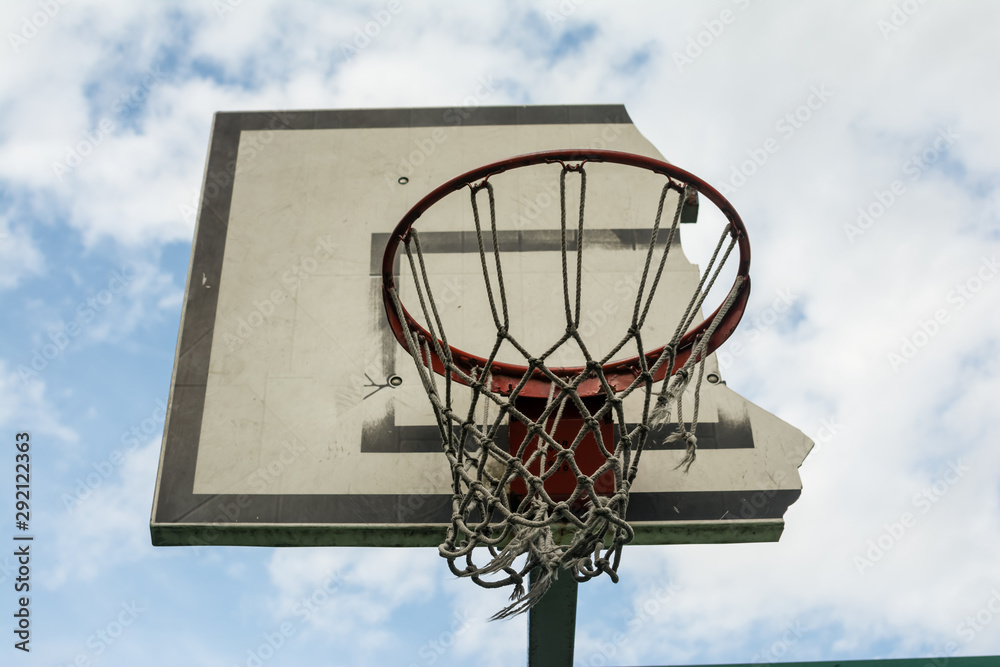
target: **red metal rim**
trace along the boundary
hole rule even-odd
[[[404,326],[417,337],[430,340],[431,334],[402,307],[405,325],[397,314],[391,293],[396,287],[393,269],[399,244],[406,240],[412,227],[426,210],[452,192],[479,184],[491,177],[512,169],[545,163],[580,164],[588,162],[608,162],[646,169],[687,184],[714,204],[728,219],[731,231],[736,237],[740,256],[736,281],[742,278],[736,298],[709,340],[706,354],[710,354],[731,336],[743,315],[750,291],[750,246],[745,226],[735,209],[717,190],[693,174],[661,160],[631,153],[595,149],[571,150],[562,149],[521,155],[482,166],[451,179],[425,196],[404,215],[390,236],[383,256],[382,269],[384,307],[392,330],[398,342],[409,351]],[[680,368],[689,358],[694,345],[706,331],[718,313],[719,308],[681,338],[673,367],[662,364],[652,379],[657,382]],[[603,373],[613,390],[624,390],[641,372],[639,356],[611,362],[603,366]],[[493,391],[509,395],[528,371],[528,366],[495,361],[491,365]],[[449,345],[455,365],[465,373],[485,367],[487,360]],[[526,397],[548,397],[551,381],[537,370],[519,393]],[[596,395],[604,391],[599,379],[592,377],[584,380],[576,389],[580,396]],[[585,366],[548,368],[556,377],[573,378],[584,372]],[[444,376],[445,365],[431,347],[432,369]],[[662,346],[645,354],[646,365],[653,365],[666,347]],[[461,383],[461,377],[452,375]]]

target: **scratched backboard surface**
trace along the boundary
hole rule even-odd
[[[555,148],[605,148],[663,157],[635,128],[621,105],[219,113],[214,121],[192,255],[151,522],[153,544],[329,545],[437,546],[451,513],[450,478],[432,412],[412,362],[386,325],[380,290],[381,258],[389,232],[414,203],[442,182],[472,168],[513,155]],[[678,445],[647,444],[628,510],[640,544],[777,540],[785,511],[801,492],[797,469],[813,444],[800,432],[736,394],[722,382],[713,356],[702,392],[698,460],[687,475],[674,469],[682,455]],[[593,249],[585,265],[584,321],[597,346],[611,346],[624,332],[619,320],[629,305],[655,209],[658,186],[643,173],[588,168],[587,212]],[[544,346],[553,320],[538,317],[558,305],[558,169],[496,178],[497,212],[517,232],[503,245],[515,322],[531,345]],[[467,196],[448,199],[419,222],[437,296],[447,308],[452,344],[484,354],[493,339]],[[665,342],[700,275],[675,239],[657,303]]]

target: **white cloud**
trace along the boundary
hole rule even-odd
[[[275,552],[268,567],[272,583],[276,587],[277,598],[273,607],[281,620],[294,620],[306,627],[306,634],[319,633],[330,636],[363,638],[373,646],[377,646],[384,631],[378,624],[387,622],[398,609],[433,594],[435,589],[434,572],[439,564],[430,550],[353,549],[342,548],[281,550]]]
[[[56,539],[57,558],[52,570],[44,576],[45,586],[56,589],[65,585],[68,580],[87,581],[105,575],[117,566],[134,562],[154,555],[148,531],[151,494],[155,481],[161,441],[157,439],[141,447],[126,453],[119,469],[113,469],[109,475],[101,475],[100,483],[89,483],[86,475],[93,473],[89,468],[82,477],[83,490],[78,492],[76,488],[63,488],[60,497],[67,496],[76,503],[67,512],[62,501],[49,521],[56,526],[52,533]]]
[[[18,432],[29,431],[35,439],[39,436],[49,436],[67,442],[75,442],[78,438],[78,430],[65,423],[47,390],[46,383],[30,377],[25,381],[17,367],[7,360],[0,359],[0,422],[5,428]]]
[[[42,253],[37,244],[28,231],[22,227],[14,228],[6,218],[0,216],[0,264],[4,267],[0,277],[0,291],[15,289],[27,276],[36,275],[42,275],[45,270],[45,262]]]

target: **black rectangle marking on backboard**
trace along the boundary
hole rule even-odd
[[[562,246],[561,229],[545,230],[498,231],[498,242],[503,252],[559,252]],[[474,230],[439,232],[419,232],[421,249],[424,254],[455,254],[479,252],[478,236]],[[648,247],[652,229],[590,229],[585,234],[586,246],[610,249],[633,250]],[[386,245],[391,235],[387,233],[372,233],[371,241],[370,275],[379,277]],[[575,253],[577,245],[575,230],[567,230],[567,250]],[[489,254],[494,250],[491,235],[483,233],[483,250]],[[656,246],[666,245],[668,230],[661,230],[656,239]],[[681,244],[679,231],[673,238],[673,246]],[[401,252],[397,252],[395,271],[398,276],[398,263]]]

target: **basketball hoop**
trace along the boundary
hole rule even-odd
[[[606,572],[615,582],[623,545],[632,540],[633,532],[624,517],[643,446],[652,428],[668,421],[675,406],[680,431],[672,436],[687,444],[680,466],[690,467],[695,458],[698,399],[706,358],[730,337],[742,317],[749,294],[750,247],[745,228],[737,212],[720,193],[700,179],[666,162],[635,154],[601,150],[555,150],[513,157],[458,175],[426,195],[398,223],[387,242],[382,264],[383,298],[388,321],[399,344],[410,353],[434,410],[453,479],[453,521],[440,551],[454,573],[489,588],[513,585],[515,602],[494,617],[506,617],[526,610],[537,601],[561,568],[581,582]],[[588,235],[585,219],[587,164],[608,163],[644,170],[664,177],[637,293],[623,339],[612,349],[594,357],[581,330],[582,266]],[[565,330],[542,353],[534,355],[512,335],[492,178],[507,171],[547,164],[559,167],[563,313],[536,313],[541,319],[564,318]],[[496,336],[486,357],[451,346],[432,290],[416,224],[428,209],[462,188],[469,188],[479,257]],[[697,192],[722,211],[727,221],[712,257],[670,339],[651,350],[644,349],[643,332],[683,210]],[[735,247],[739,255],[735,280],[719,307],[700,323],[693,322]],[[419,323],[401,301],[394,268],[402,244],[423,318]],[[558,350],[568,345],[579,348],[586,362],[580,365],[548,365]],[[568,224],[567,177],[579,178],[579,213],[574,225]],[[681,415],[683,395],[697,372],[690,430]],[[626,421],[622,400],[635,393],[644,397],[641,413]],[[665,201],[672,191],[678,198],[671,225],[660,228]],[[502,346],[513,348],[523,359],[523,365],[497,359]],[[473,549],[485,546],[491,559],[483,567],[473,564]],[[458,409],[456,384],[468,387],[469,408]],[[524,579],[536,567],[542,573],[525,596]],[[488,201],[488,222],[480,212],[482,193]],[[523,567],[516,568],[513,561],[521,554],[529,555]],[[635,355],[619,359],[627,346],[635,346]],[[553,527],[569,536],[559,544]],[[661,233],[668,236],[662,251],[657,250]],[[575,254],[574,272],[567,257]]]

